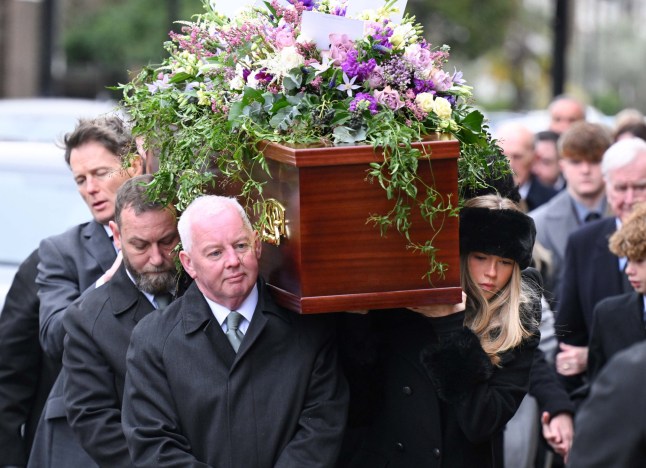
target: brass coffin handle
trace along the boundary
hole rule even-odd
[[[267,199],[264,204],[264,208],[266,220],[262,227],[261,237],[263,241],[276,246],[280,245],[280,241],[281,237],[288,238],[285,214],[285,207],[278,201],[274,199]]]

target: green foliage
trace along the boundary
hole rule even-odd
[[[69,18],[64,34],[63,43],[68,63],[72,65],[78,64],[99,63],[103,69],[114,71],[123,71],[124,65],[129,67],[161,62],[165,52],[158,45],[168,38],[168,31],[171,25],[167,1],[151,0],[108,1],[96,11],[77,9],[70,11],[74,15]],[[186,17],[201,10],[201,0],[184,0],[176,2],[181,6],[181,16]]]
[[[374,35],[332,46],[345,48],[346,57],[338,62],[325,57],[311,44],[296,43],[301,18],[275,5],[271,10],[253,10],[227,24],[215,11],[208,11],[191,23],[182,23],[185,30],[164,45],[170,56],[157,66],[146,66],[133,80],[118,87],[123,94],[123,106],[132,117],[135,134],[143,136],[147,146],[158,153],[160,165],[151,188],[157,199],[173,192],[173,201],[180,211],[196,197],[223,184],[232,185],[257,215],[260,232],[264,221],[263,178],[257,174],[268,169],[262,151],[265,142],[332,145],[362,143],[371,145],[384,158],[367,168],[369,181],[378,184],[393,207],[386,213],[370,213],[368,220],[385,235],[392,228],[406,238],[409,248],[429,256],[428,278],[445,273],[447,266],[437,261],[433,238],[417,243],[410,236],[412,209],[419,209],[426,221],[439,233],[447,216],[456,216],[459,194],[440,194],[432,181],[423,181],[418,174],[420,164],[430,164],[430,159],[412,146],[433,133],[447,133],[460,141],[459,178],[460,194],[469,186],[482,187],[489,176],[501,174],[508,170],[505,159],[483,124],[483,115],[470,105],[471,88],[464,83],[461,73],[443,71],[449,55],[447,48],[434,48],[421,37],[421,28],[408,16],[386,36],[378,37],[391,26],[388,21],[376,22]],[[282,44],[272,44],[286,29],[275,26],[283,16],[290,16],[292,38],[281,37]],[[351,72],[353,66],[376,69],[377,64],[384,67],[370,79]]]
[[[431,42],[440,44],[444,43],[451,44],[460,55],[469,58],[476,58],[493,49],[501,47],[505,39],[508,24],[516,15],[521,6],[519,0],[409,0],[407,9],[415,15],[420,23],[426,27],[427,36]]]

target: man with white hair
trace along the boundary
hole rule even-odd
[[[615,256],[609,250],[608,239],[630,212],[635,204],[646,200],[646,142],[638,138],[628,138],[615,143],[604,153],[601,168],[605,183],[607,201],[615,216],[588,223],[570,235],[567,243],[561,297],[555,324],[560,343],[560,351],[556,357],[556,367],[559,374],[568,377],[568,387],[572,390],[583,383],[583,374],[587,368],[588,342],[594,306],[603,298],[632,291],[623,271],[627,260]]]
[[[347,385],[338,367],[332,322],[326,316],[298,315],[276,305],[258,273],[261,243],[242,208],[234,198],[203,196],[191,203],[181,217],[178,226],[183,248],[179,255],[184,269],[195,280],[185,294],[160,313],[147,315],[134,330],[127,356],[127,371],[122,412],[124,431],[134,466],[333,467],[340,450],[346,419],[348,396]]]

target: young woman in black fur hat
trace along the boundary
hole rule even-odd
[[[351,387],[351,402],[347,444],[338,466],[403,468],[430,467],[458,468],[463,467],[503,467],[502,431],[517,409],[527,391],[534,350],[539,342],[538,324],[540,317],[540,276],[529,267],[535,235],[533,220],[520,211],[514,202],[496,195],[486,195],[468,200],[460,215],[461,274],[464,301],[460,304],[428,306],[392,311],[371,311],[367,317],[347,314],[340,341],[342,361]]]

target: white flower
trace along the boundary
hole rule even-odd
[[[327,56],[323,56],[323,59],[321,63],[312,63],[310,66],[316,71],[315,75],[317,76],[326,71],[333,65],[334,61],[330,60],[329,56],[325,55]]]
[[[433,112],[442,120],[449,120],[452,115],[452,110],[451,105],[447,99],[440,97],[436,97],[433,102],[432,107]]]
[[[267,70],[267,72],[277,77],[285,76],[289,71],[304,64],[304,57],[300,54],[295,46],[289,46],[282,49],[274,56],[260,62]]]
[[[345,91],[350,98],[353,94],[353,90],[360,88],[360,86],[354,84],[355,80],[356,80],[357,76],[355,76],[350,79],[344,71],[343,76],[344,83],[340,84],[335,88],[341,91]]]
[[[235,76],[230,80],[229,85],[230,89],[235,90],[242,90],[245,85],[245,81],[243,75],[244,69],[242,65],[238,62],[235,69]]]
[[[393,35],[389,38],[389,42],[392,44],[394,49],[401,49],[405,48],[407,44],[417,41],[417,37],[414,27],[409,23],[398,24],[393,30]]]
[[[415,102],[420,109],[424,112],[428,113],[433,111],[433,101],[434,97],[432,93],[424,92],[417,94]]]

